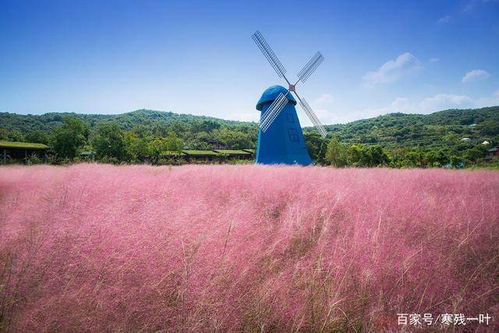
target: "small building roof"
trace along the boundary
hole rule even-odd
[[[48,149],[48,146],[44,144],[39,143],[19,142],[0,141],[0,148],[21,149],[38,149],[43,150]]]
[[[194,156],[216,156],[219,154],[215,152],[210,150],[183,150],[182,152],[187,155]]]
[[[96,152],[92,151],[84,151],[80,153],[80,156],[95,156],[96,154]]]
[[[230,150],[222,149],[220,150],[214,150],[214,152],[224,155],[251,155],[251,153],[247,151],[243,150]]]
[[[465,138],[461,138],[460,141],[471,141],[471,139],[467,137],[463,137]]]

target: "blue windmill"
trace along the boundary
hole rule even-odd
[[[319,51],[312,57],[298,74],[298,80],[292,85],[285,75],[286,71],[282,64],[266,41],[261,33],[257,31],[251,37],[267,59],[278,75],[286,81],[288,88],[280,86],[272,86],[265,91],[255,107],[261,112],[256,157],[256,163],[267,164],[291,164],[310,165],[312,161],[306,147],[302,131],[295,107],[297,103],[293,96],[295,95],[300,105],[322,137],[326,138],[327,132],[305,99],[298,95],[295,88],[299,82],[305,83],[310,76],[325,59]]]

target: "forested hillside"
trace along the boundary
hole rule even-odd
[[[355,121],[348,124],[327,126],[328,130],[338,136],[341,141],[355,143],[378,144],[388,148],[420,146],[426,148],[453,145],[463,137],[467,137],[473,140],[496,140],[499,133],[499,106],[478,109],[448,110],[437,112],[427,115],[394,113],[368,119]]]
[[[16,141],[30,141],[48,143],[51,132],[62,125],[64,117],[71,116],[81,120],[89,126],[91,138],[96,132],[98,127],[110,124],[117,124],[121,130],[137,132],[142,136],[165,137],[168,132],[172,131],[182,138],[186,147],[192,149],[210,149],[213,145],[220,146],[226,146],[230,148],[254,148],[257,132],[257,127],[255,123],[231,121],[205,116],[198,116],[151,110],[137,110],[132,112],[111,115],[93,114],[59,113],[49,113],[41,115],[22,115],[11,113],[0,113],[0,139]]]
[[[437,166],[460,161],[475,163],[487,156],[488,149],[496,146],[499,141],[499,106],[477,109],[455,110],[446,110],[426,115],[394,113],[344,124],[327,125],[328,139],[322,139],[313,128],[305,128],[304,133],[310,153],[316,162],[343,165]],[[61,131],[64,121],[69,117],[79,120],[83,126],[81,142],[75,151],[85,149],[96,150],[98,139],[106,135],[122,137],[124,142],[134,142],[136,152],[125,156],[140,155],[147,160],[146,150],[151,149],[151,144],[160,142],[169,138],[174,148],[195,149],[207,149],[224,148],[231,149],[254,148],[256,143],[258,130],[257,123],[230,121],[209,117],[179,114],[168,112],[148,110],[138,110],[129,113],[110,115],[64,113],[49,113],[41,115],[22,115],[10,113],[0,113],[0,140],[38,142],[54,145],[55,132]],[[81,128],[74,124],[66,128],[69,132],[76,127]],[[381,154],[380,158],[372,158],[373,154]]]
[[[12,113],[0,113],[0,129],[17,130],[24,133],[28,133],[35,130],[50,131],[62,124],[64,117],[70,115],[82,120],[92,127],[103,123],[114,122],[118,123],[123,130],[129,130],[138,125],[143,125],[152,127],[159,126],[167,126],[173,123],[181,122],[186,124],[207,123],[232,125],[243,124],[242,122],[222,120],[217,118],[184,114],[178,114],[171,112],[148,110],[143,109],[121,114],[89,114],[67,113],[48,113],[40,115],[23,115]]]

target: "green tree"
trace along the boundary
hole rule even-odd
[[[337,137],[333,137],[328,144],[327,149],[326,156],[326,160],[332,165],[337,167],[341,167],[346,166],[348,162],[347,159],[346,148],[344,144],[340,143]]]
[[[464,162],[462,158],[458,156],[454,155],[453,154],[450,158],[450,163],[452,167],[457,168],[463,168],[464,166]]]
[[[148,139],[152,139],[153,135],[151,129],[147,126],[140,124],[132,128],[131,132],[139,138]]]
[[[495,136],[495,135],[499,135],[499,124],[497,121],[493,120],[487,120],[477,124],[476,129],[482,133],[486,135]]]
[[[441,167],[445,165],[449,162],[449,158],[445,155],[445,153],[439,150],[437,151],[432,151],[434,150],[427,152],[426,151],[425,158],[428,167]]]
[[[483,145],[479,145],[479,146],[474,147],[465,151],[464,153],[464,157],[467,161],[473,163],[471,164],[475,164],[480,161],[484,158],[487,152],[487,146]]]
[[[177,152],[181,152],[184,146],[183,141],[182,139],[178,137],[176,133],[172,131],[170,131],[167,136],[164,140],[164,147],[165,147],[167,151]]]
[[[25,141],[24,135],[19,131],[17,130],[8,130],[4,128],[0,128],[0,140],[10,141],[17,142],[21,142]]]
[[[214,142],[213,137],[210,133],[206,132],[197,132],[199,133],[195,133],[193,138],[185,143],[187,147],[192,147],[192,148],[205,150],[209,149],[213,149]]]
[[[405,160],[403,166],[416,167],[422,167],[426,166],[424,153],[419,149],[415,149],[410,151],[405,155],[404,160]]]
[[[146,161],[150,154],[150,147],[146,139],[146,138],[139,136],[132,132],[129,131],[124,133],[124,139],[126,146],[127,153],[130,160],[134,162],[139,161],[137,162],[142,162]]]
[[[130,157],[128,153],[124,133],[120,128],[117,123],[107,123],[98,127],[96,136],[93,141],[93,146],[95,147],[97,156],[100,159],[106,158],[112,161],[118,162],[127,161]]]
[[[311,131],[307,131],[303,133],[305,142],[309,153],[312,159],[317,163],[322,164],[326,162],[327,140],[322,138],[316,131],[312,132]]]
[[[247,148],[253,146],[252,139],[249,134],[235,130],[229,129],[224,127],[224,128],[214,130],[211,132],[215,140],[221,143],[229,148],[236,149],[242,149]]]
[[[73,159],[76,155],[77,151],[82,148],[85,144],[89,134],[89,127],[84,122],[73,116],[65,116],[62,126],[56,129],[54,134],[50,139],[50,145],[57,158],[64,158]]]
[[[167,152],[173,152],[180,153],[182,150],[184,145],[182,139],[178,137],[176,133],[171,130],[166,137],[162,138],[159,137],[154,139],[149,145],[149,149],[152,162],[155,164],[159,163],[162,153]]]
[[[371,167],[380,166],[384,166],[388,165],[390,161],[387,153],[381,146],[377,145],[372,145],[370,146],[365,146],[362,152],[360,160],[363,166]]]
[[[47,133],[39,130],[38,130],[30,133],[25,136],[25,140],[28,142],[38,143],[47,144],[49,143],[49,139],[50,139]]]
[[[159,161],[162,153],[168,151],[168,150],[165,138],[156,138],[150,143],[149,148],[151,159],[154,164],[157,164]]]
[[[364,148],[364,145],[358,144],[354,144],[347,148],[347,153],[346,151],[347,157],[348,165],[358,166],[361,164],[362,152]]]

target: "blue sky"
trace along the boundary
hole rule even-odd
[[[205,115],[237,120],[257,120],[256,102],[266,87],[282,83],[249,37],[256,29],[261,30],[292,78],[318,49],[325,57],[325,61],[305,84],[296,88],[306,98],[324,123],[340,123],[391,112],[428,113],[447,108],[462,108],[499,105],[499,0],[340,1],[112,1],[0,0],[0,112],[39,114],[49,112],[122,113],[141,108]],[[305,125],[309,124],[301,112],[300,117]]]

